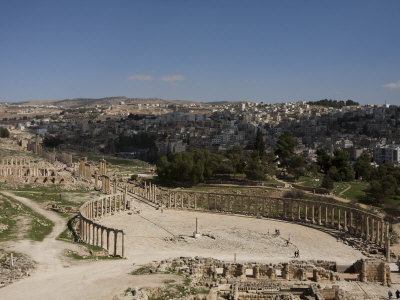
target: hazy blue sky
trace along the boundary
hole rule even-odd
[[[272,102],[324,99],[353,99],[362,103],[390,103],[400,105],[400,0],[322,1],[283,0],[268,1],[170,0],[150,1],[86,1],[0,0],[0,102],[33,99],[60,99],[82,97],[126,96],[131,97],[158,97],[166,99],[186,99],[206,101],[223,100],[248,100]]]

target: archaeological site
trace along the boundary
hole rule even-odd
[[[1,202],[4,213],[0,219],[1,246],[0,299],[90,299],[313,299],[318,300],[383,299],[400,288],[400,277],[398,271],[397,234],[394,219],[372,208],[338,200],[328,196],[311,194],[298,197],[287,196],[287,191],[293,191],[293,186],[226,187],[213,185],[196,189],[160,186],[153,178],[151,167],[140,176],[127,176],[118,165],[114,165],[102,157],[91,159],[64,151],[47,151],[37,142],[16,140],[2,141],[0,165]]]

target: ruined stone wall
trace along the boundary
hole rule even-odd
[[[72,158],[72,153],[66,152],[60,152],[62,153],[57,153],[56,157],[58,158],[56,159],[64,163],[68,166],[72,166],[73,161]]]
[[[390,269],[389,265],[384,262],[379,260],[367,259],[362,259],[353,264],[353,272],[359,273],[359,280],[363,282],[380,282],[386,285],[391,285],[391,280]]]

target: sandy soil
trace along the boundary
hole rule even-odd
[[[29,255],[38,262],[38,269],[28,278],[19,281],[0,290],[0,299],[16,300],[28,297],[33,300],[46,299],[111,299],[115,295],[119,294],[128,287],[158,286],[165,277],[161,275],[149,278],[141,276],[133,276],[129,274],[136,266],[156,260],[179,256],[212,256],[219,259],[233,260],[233,254],[237,253],[237,261],[248,260],[266,262],[286,261],[292,259],[294,249],[300,249],[301,259],[316,259],[335,260],[342,264],[349,264],[362,257],[359,252],[339,242],[328,234],[304,226],[272,220],[264,220],[244,217],[183,211],[160,211],[141,203],[134,204],[141,213],[130,215],[126,212],[103,219],[102,223],[126,230],[126,259],[121,260],[69,262],[63,258],[62,253],[67,248],[74,249],[74,245],[54,240],[56,236],[65,228],[65,220],[54,213],[43,209],[35,203],[22,197],[15,198],[52,220],[55,224],[53,232],[42,242],[21,241],[7,244],[7,250],[19,251]],[[196,239],[190,237],[195,229],[195,217],[199,218],[200,232],[210,234],[213,238],[204,236]],[[278,228],[282,234],[278,237],[273,237],[274,230]],[[290,233],[291,244],[285,246]]]

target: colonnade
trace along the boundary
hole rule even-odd
[[[108,251],[111,255],[125,257],[124,238],[124,230],[107,227],[97,223],[99,219],[107,215],[112,215],[118,212],[124,211],[130,208],[126,195],[127,194],[119,194],[107,195],[87,202],[82,205],[79,211],[80,219],[79,230],[80,228],[80,236],[81,240],[89,244],[102,247]],[[120,236],[122,241],[118,242],[119,236]],[[119,244],[121,248],[119,251]],[[112,244],[110,241],[111,238]]]
[[[19,178],[28,176],[31,177],[36,177],[45,176],[43,177],[53,176],[56,174],[55,170],[50,169],[46,168],[44,164],[39,164],[36,162],[24,158],[14,157],[10,157],[12,158],[2,159],[0,167],[0,176],[6,177],[7,176],[19,177]]]

